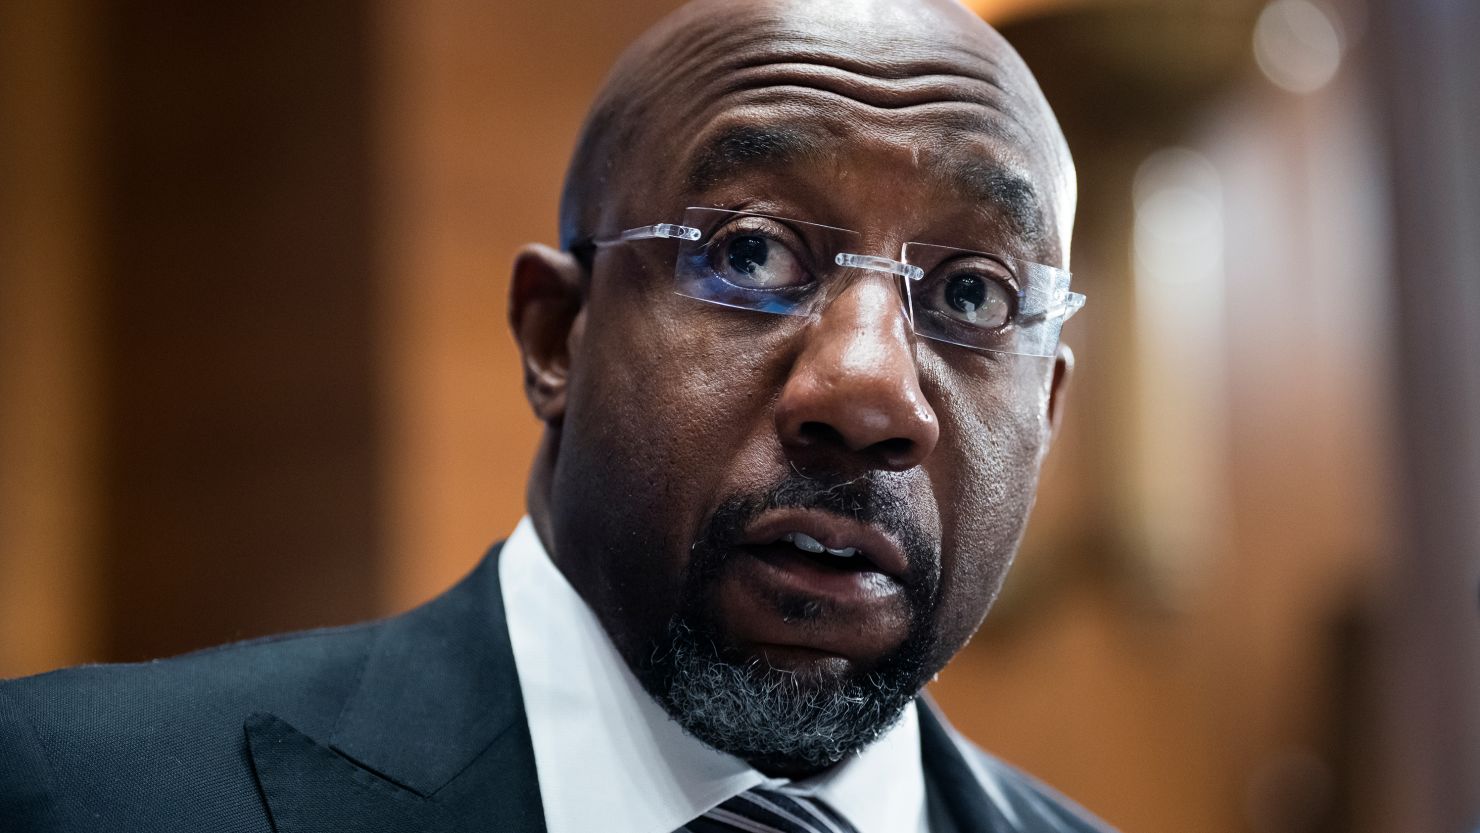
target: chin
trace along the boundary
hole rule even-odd
[[[691,618],[676,614],[662,635],[627,660],[646,689],[681,727],[706,744],[751,763],[762,771],[802,773],[823,769],[877,740],[893,726],[935,670],[924,661],[938,652],[934,629],[923,619],[901,645],[867,670],[847,658],[812,648],[757,646],[749,649],[723,648],[723,635],[712,619],[703,616],[703,605],[690,605]]]

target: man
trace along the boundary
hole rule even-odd
[[[529,483],[527,520],[460,585],[424,607],[384,622],[262,640],[140,666],[80,668],[0,686],[0,829],[29,830],[534,831],[1073,831],[1103,828],[1042,786],[968,746],[916,694],[980,626],[1018,546],[1071,362],[1058,329],[1084,299],[1068,291],[1067,256],[1074,201],[1073,168],[1052,114],[1027,69],[996,33],[952,2],[699,2],[664,20],[624,54],[595,103],[570,168],[561,211],[561,250],[529,245],[514,264],[510,320],[522,350],[527,397],[546,429]]]

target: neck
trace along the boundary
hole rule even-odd
[[[812,766],[796,762],[764,759],[746,760],[751,766],[764,775],[775,778],[785,778],[793,780],[800,780],[820,774],[833,768],[836,764],[825,767]]]
[[[554,465],[559,444],[558,429],[547,428],[542,435],[526,485],[526,510],[543,545],[557,567],[561,564],[554,534],[551,502]]]

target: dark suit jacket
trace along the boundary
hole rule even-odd
[[[518,833],[544,831],[538,780],[503,609],[495,548],[471,574],[446,594],[406,614],[379,622],[272,637],[143,664],[83,667],[0,683],[0,832],[69,831],[312,833],[390,831],[466,831]],[[922,750],[933,831],[1087,831],[1104,829],[1049,790],[963,742],[928,704],[921,711]]]

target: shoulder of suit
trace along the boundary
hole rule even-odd
[[[415,666],[419,650],[438,657],[457,652],[459,635],[476,641],[478,630],[503,616],[496,580],[497,544],[479,566],[448,592],[411,611],[381,621],[266,637],[145,663],[82,666],[0,683],[0,829],[8,833],[61,830],[248,831],[267,833],[248,749],[245,724],[252,715],[267,713],[312,737],[331,737],[376,657],[387,644],[397,647],[391,656]]]
[[[184,711],[208,713],[230,710],[232,704],[250,702],[298,711],[311,710],[316,700],[331,699],[337,682],[352,683],[380,621],[341,627],[283,634],[218,646],[174,657],[137,663],[86,665],[0,682],[0,694],[4,694],[12,717],[18,710],[40,725],[61,721],[76,730],[98,723],[155,715],[151,729],[159,729],[166,713],[178,720]]]
[[[456,630],[474,619],[503,615],[497,588],[496,559],[502,544],[496,544],[469,575],[448,591],[418,607],[391,618],[337,627],[281,634],[208,648],[171,658],[138,663],[79,666],[0,683],[0,719],[23,713],[43,726],[57,721],[86,725],[133,716],[159,729],[164,714],[176,719],[185,712],[228,713],[241,704],[277,713],[305,731],[316,729],[315,711],[331,704],[337,710],[345,690],[354,686],[376,639],[393,632],[414,639],[447,640],[447,630]]]
[[[353,688],[380,623],[287,634],[217,647],[168,659],[140,663],[82,666],[0,683],[0,830],[113,830],[123,819],[106,820],[115,808],[145,804],[180,807],[207,801],[227,812],[237,806],[243,819],[260,817],[260,803],[252,791],[244,748],[244,719],[257,710],[280,714],[309,729],[329,731]]]

